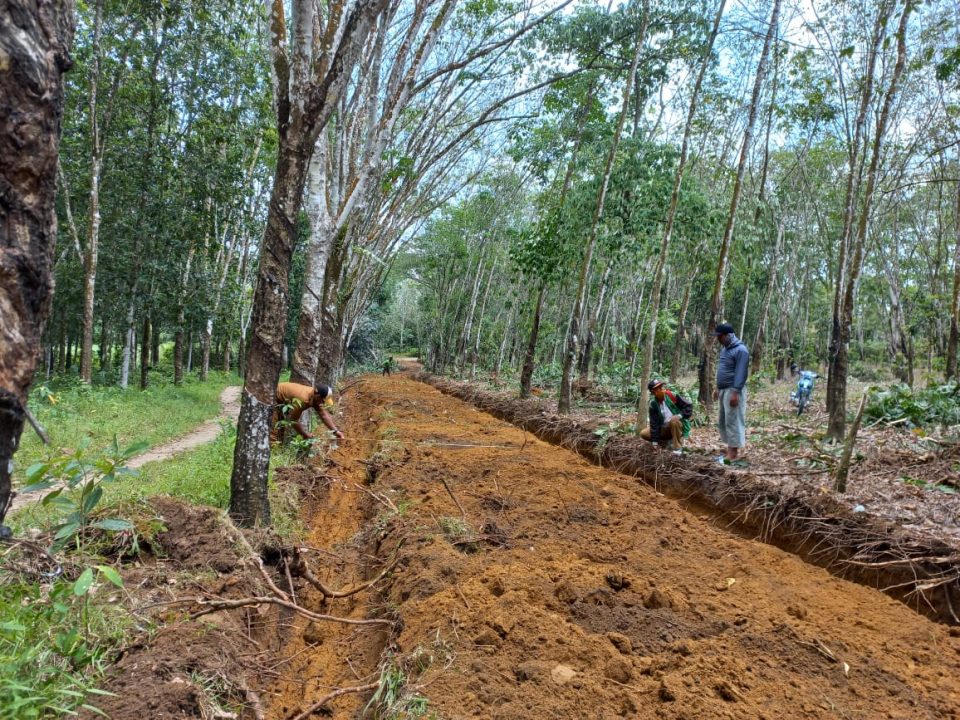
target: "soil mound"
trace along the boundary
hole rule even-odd
[[[368,490],[389,499],[400,512],[384,526],[384,543],[403,535],[401,559],[381,602],[395,612],[398,630],[381,665],[381,677],[404,678],[395,688],[395,714],[418,708],[444,718],[831,718],[835,717],[960,718],[959,640],[947,630],[874,590],[843,581],[772,546],[731,535],[709,515],[695,515],[637,480],[599,467],[435,391],[402,378],[370,378],[355,408],[377,438],[378,473]],[[334,710],[335,717],[354,717],[349,711]]]
[[[626,436],[607,437],[569,417],[552,414],[537,400],[522,400],[479,390],[467,383],[460,383],[421,373],[417,378],[529,431],[546,441],[566,447],[597,463],[645,480],[653,487],[720,516],[729,525],[745,535],[763,539],[830,570],[838,575],[872,587],[879,587],[924,614],[947,624],[960,624],[960,555],[951,547],[928,536],[919,536],[869,514],[854,514],[825,494],[818,497],[790,493],[788,489],[742,470],[731,472],[702,458],[687,456],[679,458],[637,438]]]

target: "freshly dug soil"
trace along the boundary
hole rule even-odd
[[[878,718],[960,720],[960,633],[873,589],[842,580],[779,549],[732,534],[717,515],[687,508],[638,480],[591,464],[576,454],[546,443],[403,374],[365,378],[341,402],[346,439],[331,455],[332,465],[278,472],[277,482],[294,482],[307,491],[302,508],[311,532],[298,551],[327,588],[374,586],[342,598],[326,597],[296,574],[287,578],[268,543],[255,543],[276,585],[312,611],[355,620],[389,619],[392,627],[311,621],[267,605],[224,610],[189,621],[180,605],[158,611],[169,624],[122,656],[106,688],[119,694],[104,705],[112,718],[333,718],[688,719]],[[248,552],[215,511],[167,503],[159,509],[171,534],[161,539],[168,555],[155,567],[127,570],[127,585],[153,592],[152,602],[184,597],[235,598],[266,591],[244,559]],[[353,688],[315,709],[319,699]]]
[[[960,718],[960,638],[880,592],[836,578],[776,548],[732,535],[708,516],[694,514],[635,479],[603,469],[402,375],[366,378],[348,406],[348,440],[333,458],[365,469],[373,481],[369,488],[397,507],[397,514],[381,507],[378,547],[393,549],[402,537],[401,560],[377,598],[366,598],[366,615],[388,608],[398,623],[379,676],[403,677],[392,711],[434,711],[441,718]],[[300,666],[284,680],[286,709],[298,704],[288,693],[294,684],[309,685],[321,671],[328,673],[297,707],[310,703],[337,686],[377,681],[378,673],[353,661],[354,643],[326,632],[326,624],[310,637],[327,654],[311,677]],[[341,491],[331,484],[329,508],[318,507],[314,525],[338,527],[362,537],[371,510],[351,509],[333,498],[349,491],[346,480]],[[327,705],[333,717],[357,717],[364,703],[346,696]],[[366,465],[354,462],[370,450]]]
[[[750,470],[730,469],[698,455],[677,456],[630,434],[605,435],[574,417],[556,415],[539,400],[522,400],[482,390],[474,385],[420,373],[414,377],[554,443],[578,452],[589,460],[642,479],[659,490],[682,500],[686,508],[704,508],[744,535],[773,543],[843,577],[873,587],[879,587],[935,620],[960,626],[960,553],[939,538],[902,527],[867,512],[852,512],[829,492],[798,491]]]

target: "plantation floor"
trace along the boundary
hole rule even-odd
[[[399,563],[377,593],[330,601],[317,611],[358,618],[371,615],[396,619],[398,631],[389,637],[377,630],[291,619],[278,681],[261,694],[269,718],[291,718],[334,689],[380,682],[380,717],[499,718],[777,718],[960,718],[960,633],[926,619],[881,593],[837,578],[773,547],[732,535],[708,514],[681,506],[636,480],[593,466],[578,456],[538,440],[402,374],[366,378],[343,399],[347,439],[332,455],[334,465],[325,471],[329,489],[311,509],[313,533],[307,544],[331,557],[328,583],[342,586],[370,578],[378,572],[360,569],[376,554],[379,569],[396,555]],[[340,695],[326,706],[336,718],[359,717],[371,692]]]

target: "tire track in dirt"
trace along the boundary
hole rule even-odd
[[[406,681],[395,711],[427,706],[443,718],[865,718],[960,718],[960,638],[877,591],[843,581],[776,548],[729,534],[707,517],[695,515],[636,480],[601,468],[402,375],[366,378],[348,406],[348,442],[334,456],[344,484],[364,473],[344,466],[377,451],[379,468],[371,488],[391,498],[401,511],[379,526],[384,546],[405,538],[400,564],[380,597],[352,610],[364,615],[377,605],[390,606],[401,628],[389,647]],[[319,652],[336,652],[296,671],[307,685],[354,685],[370,677],[373,644],[366,643],[368,664],[351,675],[343,658],[359,641],[351,635],[323,637]],[[371,511],[357,505],[357,493],[334,501],[334,482],[329,506],[318,510],[314,539],[324,547],[340,538],[361,536]],[[362,700],[333,702],[334,717],[355,717]],[[332,657],[339,658],[339,673],[324,673]],[[293,647],[291,651],[307,658],[311,650]]]

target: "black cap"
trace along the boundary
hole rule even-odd
[[[331,386],[321,384],[314,387],[315,395],[319,396],[319,400],[324,400],[333,393]]]
[[[648,383],[648,391],[653,391],[656,387],[661,386],[664,384],[662,380],[655,379],[651,379]]]
[[[734,333],[734,328],[731,324],[727,323],[721,323],[716,325],[713,336],[717,336]]]

